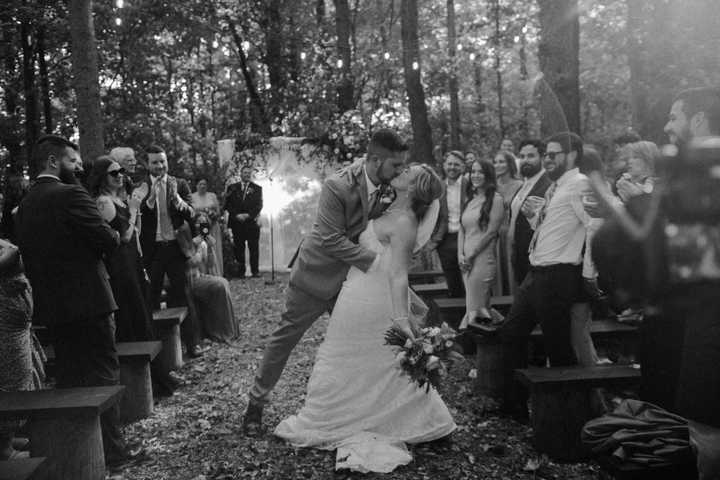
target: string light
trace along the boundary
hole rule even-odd
[[[385,60],[389,60],[390,58],[390,54],[389,52],[385,52],[384,54],[384,58]]]
[[[475,53],[470,53],[469,57],[470,61],[474,61],[476,57]]]
[[[301,60],[305,60],[307,56],[308,55],[304,52],[301,52],[300,54],[300,58]]]
[[[216,49],[218,48],[219,44],[217,40],[213,40],[212,45],[213,48]]]
[[[462,44],[458,44],[456,48],[457,48],[458,51],[462,51],[463,47],[463,45]]]
[[[242,47],[245,52],[249,51],[250,47],[250,42],[246,40],[242,42]]]
[[[337,62],[337,68],[342,68],[343,66],[343,61],[342,59],[338,59]]]
[[[122,24],[122,19],[120,17],[116,17],[115,22],[116,25],[119,26]]]
[[[416,61],[412,63],[412,69],[414,70],[418,70],[419,68],[419,63]]]
[[[124,6],[124,0],[117,0],[116,3],[117,8],[122,9]]]

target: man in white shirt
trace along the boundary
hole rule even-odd
[[[584,211],[582,195],[588,179],[577,170],[583,151],[582,140],[578,135],[568,132],[552,135],[546,142],[546,150],[543,160],[543,166],[552,182],[545,195],[544,201],[536,199],[537,208],[529,223],[535,230],[529,246],[530,270],[517,292],[506,322],[499,331],[508,357],[504,363],[506,378],[506,389],[503,408],[509,412],[524,415],[523,402],[518,405],[513,376],[514,369],[525,367],[527,360],[527,343],[530,333],[538,322],[542,326],[545,350],[552,366],[576,365],[576,357],[571,344],[571,306],[580,299],[582,265],[586,233],[590,218]]]
[[[458,151],[452,151],[447,154],[443,167],[445,175],[446,190],[440,201],[440,212],[437,223],[437,227],[425,249],[429,251],[437,248],[437,250],[448,287],[448,296],[453,297],[464,297],[464,287],[458,261],[458,253],[457,238],[460,227],[460,220],[463,209],[467,202],[467,180],[463,174],[465,169],[465,160],[463,154]]]

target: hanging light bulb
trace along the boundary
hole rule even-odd
[[[412,64],[412,69],[414,70],[418,70],[419,68],[419,63],[416,61],[415,60]]]
[[[306,59],[307,55],[305,52],[301,52],[300,57],[300,59],[304,61]]]
[[[343,61],[342,59],[338,59],[337,62],[337,68],[342,68],[343,66]]]
[[[115,19],[115,23],[118,27],[119,26],[122,24],[122,19],[120,17],[116,17]]]
[[[389,52],[385,52],[384,54],[384,58],[385,60],[389,60],[390,58],[390,54]]]

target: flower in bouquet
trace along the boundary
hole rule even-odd
[[[440,327],[428,327],[417,330],[412,337],[397,326],[393,326],[385,333],[385,344],[389,345],[397,351],[395,359],[403,373],[409,376],[410,380],[429,391],[430,386],[438,387],[442,379],[454,363],[466,360],[457,350],[456,339],[457,333],[444,322]]]

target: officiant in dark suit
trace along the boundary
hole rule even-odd
[[[258,220],[263,205],[262,188],[252,181],[252,168],[249,164],[241,168],[241,181],[228,187],[225,203],[225,209],[229,214],[228,224],[233,234],[234,250],[235,257],[238,264],[238,276],[245,277],[246,270],[245,257],[246,244],[249,251],[249,260],[252,277],[259,277],[259,248],[260,226]]]
[[[40,138],[34,148],[33,160],[40,173],[19,207],[16,218],[17,236],[27,275],[31,283],[34,303],[34,324],[48,326],[55,350],[57,388],[118,385],[119,381],[119,362],[114,338],[115,328],[113,313],[117,308],[109,282],[109,277],[102,259],[119,245],[119,234],[108,226],[100,215],[95,202],[78,182],[76,176],[83,170],[77,146],[62,137],[49,135]],[[119,464],[133,456],[127,452],[118,424],[118,412],[115,406],[101,416],[102,435],[107,465]]]
[[[154,309],[159,308],[164,279],[166,274],[170,284],[167,300],[168,307],[187,306],[187,290],[186,263],[192,252],[192,236],[189,226],[194,213],[190,205],[190,188],[184,180],[168,175],[168,163],[165,151],[160,146],[151,146],[147,148],[149,178],[133,192],[134,196],[141,197],[141,231],[140,240],[145,266],[150,277],[151,287],[151,304]],[[189,314],[181,325],[181,335],[189,357],[194,358],[200,356],[197,346],[197,334],[194,317]]]

